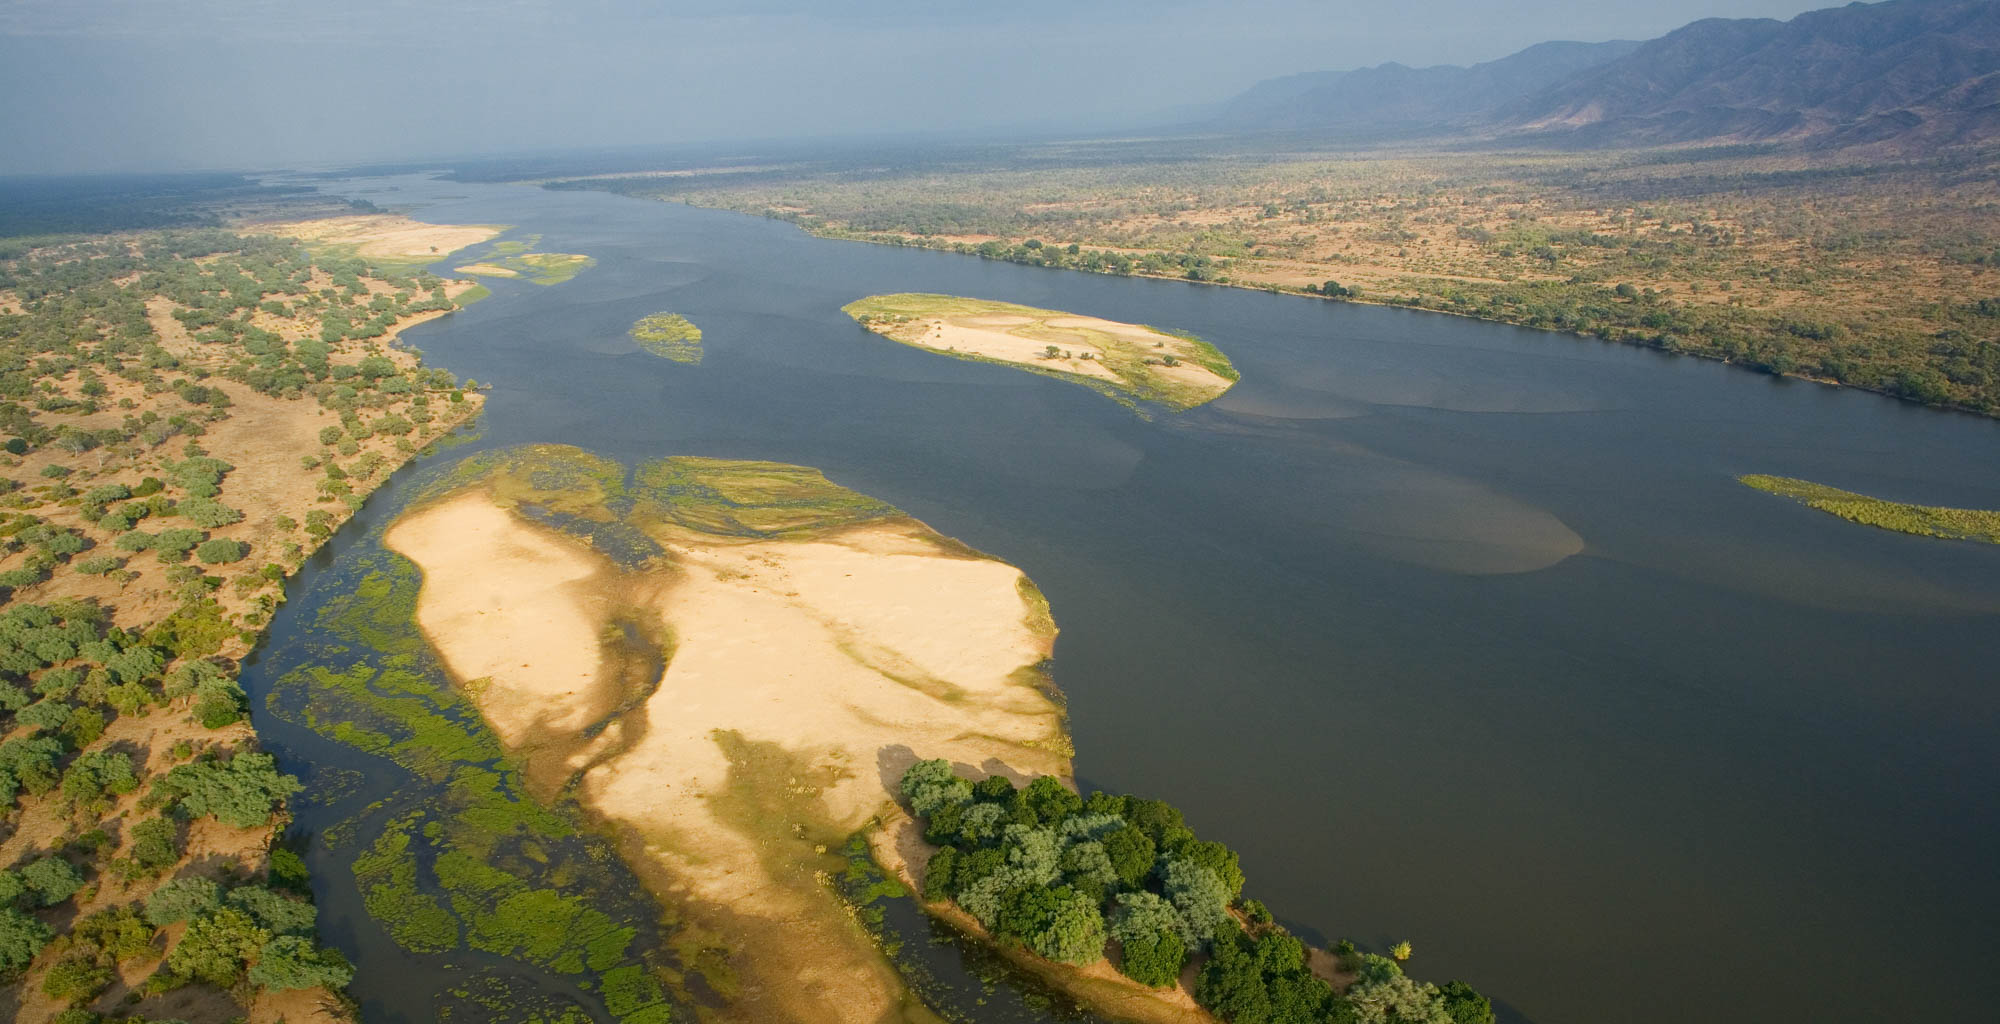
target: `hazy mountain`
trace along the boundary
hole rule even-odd
[[[1310,72],[1263,81],[1227,103],[1218,121],[1235,129],[1313,129],[1378,133],[1415,134],[1485,123],[1498,110],[1585,70],[1625,56],[1641,44],[1629,40],[1600,43],[1546,42],[1501,59],[1465,67],[1450,65],[1415,68],[1396,63],[1349,71]]]
[[[1398,134],[1506,136],[1585,147],[1693,142],[1791,141],[1840,146],[1865,144],[1913,149],[2000,137],[2000,0],[1895,0],[1816,11],[1783,22],[1767,19],[1706,19],[1645,43],[1546,43],[1484,65],[1414,69],[1393,64],[1357,71],[1296,75],[1260,83],[1228,104],[1221,121],[1237,130],[1291,129],[1361,137],[1396,129]]]
[[[2000,117],[2000,4],[1989,0],[1898,0],[1810,12],[1788,21],[1708,19],[1644,44],[1617,60],[1578,73],[1542,93],[1509,105],[1501,114],[1502,124],[1587,144],[1641,144],[1704,140],[1796,139],[1846,143],[1901,140],[1934,143],[1965,141],[1994,133]]]

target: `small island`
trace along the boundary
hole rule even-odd
[[[1224,394],[1240,377],[1228,358],[1212,345],[1192,335],[1164,331],[1157,328],[996,301],[923,293],[876,295],[849,304],[842,309],[867,329],[901,343],[969,360],[998,363],[1080,383],[1128,405],[1151,402],[1179,411],[1202,405]]]
[[[683,316],[668,312],[660,312],[643,317],[632,326],[628,333],[640,346],[653,354],[676,362],[699,365],[703,356],[701,329]]]
[[[1912,535],[2000,544],[2000,511],[1926,506],[1885,500],[1795,478],[1753,474],[1739,477],[1739,482],[1749,487],[1796,500],[1808,506],[1853,522]]]
[[[479,260],[456,268],[456,272],[476,276],[515,278],[525,277],[532,283],[546,286],[564,283],[596,263],[592,257],[577,254],[534,252],[534,248],[539,245],[541,236],[537,234],[520,239],[497,242]]]

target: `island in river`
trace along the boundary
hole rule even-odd
[[[869,330],[905,344],[969,360],[1000,363],[1084,384],[1126,404],[1148,401],[1181,411],[1209,402],[1225,393],[1239,377],[1227,357],[1212,345],[1191,335],[1171,333],[1150,327],[1003,302],[924,293],[875,295],[849,304],[842,309]]]
[[[845,865],[838,850],[849,836],[896,812],[896,780],[919,758],[941,758],[1016,778],[1070,775],[1070,750],[1062,711],[1043,668],[1056,632],[1040,594],[1018,569],[953,542],[892,507],[831,483],[815,470],[769,463],[671,457],[627,470],[574,447],[540,446],[471,459],[391,525],[384,542],[423,571],[416,622],[543,799],[566,791],[618,832],[624,857],[653,890],[726,938],[742,980],[733,1008],[744,1020],[934,1021],[825,880]]]

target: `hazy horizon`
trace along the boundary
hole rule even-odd
[[[1397,62],[1418,66],[1488,61],[1547,40],[1646,39],[1704,17],[1788,17],[1829,4],[1807,0],[1753,0],[1742,4],[1630,0],[1585,6],[1539,0],[1500,7],[1463,0],[1390,8],[1364,3],[1257,0],[1228,6],[1171,0],[1071,4],[1034,0],[997,11],[975,4],[879,0],[833,5],[787,0],[646,4],[623,0],[488,0],[412,10],[374,0],[335,6],[270,0],[15,0],[0,11],[0,84],[12,101],[0,116],[0,175],[293,167],[571,148],[635,147],[738,140],[975,131],[1092,130],[1164,120],[1175,110],[1215,103],[1266,77]]]

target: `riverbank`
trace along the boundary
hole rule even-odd
[[[416,616],[448,667],[543,793],[564,789],[622,836],[625,856],[651,888],[729,941],[741,981],[730,1011],[745,1020],[931,1021],[823,880],[838,868],[841,841],[893,805],[895,779],[920,756],[941,756],[1026,774],[1068,773],[1068,741],[1040,665],[1049,656],[1055,629],[1020,571],[949,542],[918,522],[797,466],[671,458],[625,474],[574,449],[539,448],[471,469],[433,499],[408,509],[384,539],[424,572]],[[625,537],[614,560],[571,533]],[[650,657],[606,656],[639,640]],[[523,516],[534,508],[554,512],[554,525]],[[622,514],[607,499],[615,494],[633,502]]]
[[[53,338],[84,338],[36,366],[44,396],[34,412],[8,405],[4,529],[10,540],[0,558],[11,623],[64,620],[67,642],[9,662],[8,745],[49,762],[30,772],[16,756],[7,776],[26,791],[11,809],[0,860],[61,862],[77,883],[34,918],[6,909],[18,938],[4,958],[22,1019],[45,1019],[67,1006],[206,1022],[347,1019],[352,1009],[337,993],[352,971],[315,945],[302,864],[278,842],[290,817],[283,800],[299,788],[259,753],[236,672],[284,598],[283,583],[399,467],[477,415],[482,399],[396,343],[402,330],[452,311],[471,285],[411,269],[492,232],[372,217],[254,227],[256,233],[176,232],[71,240],[5,261],[16,354],[34,356]],[[172,886],[213,884],[234,910],[194,902],[178,917],[156,906]],[[230,792],[201,793],[214,773],[227,771]],[[239,944],[197,961],[202,940]],[[118,945],[156,929],[164,944]],[[281,228],[309,239],[307,247],[267,234]],[[35,780],[61,767],[59,789]],[[125,930],[114,944],[102,930],[110,921]]]

